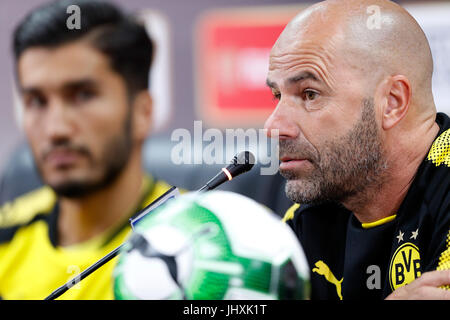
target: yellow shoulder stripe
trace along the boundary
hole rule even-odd
[[[56,195],[50,187],[44,186],[17,198],[12,201],[5,204],[0,208],[0,227],[4,228],[17,225],[25,224],[33,219],[38,214],[50,213],[56,202]]]
[[[282,220],[284,222],[285,222],[294,218],[295,211],[300,207],[300,204],[294,204],[287,210]]]
[[[433,162],[437,166],[441,165],[442,163],[448,167],[450,167],[450,128],[444,132],[434,141],[430,150],[428,154],[427,159]]]

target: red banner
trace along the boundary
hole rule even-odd
[[[288,22],[300,11],[302,7],[282,7],[251,8],[216,11],[205,14],[197,25],[196,39],[197,109],[199,117],[207,122],[208,126],[221,127],[247,127],[256,126],[261,127],[275,106],[271,93],[265,82],[267,76],[270,51],[276,40]]]

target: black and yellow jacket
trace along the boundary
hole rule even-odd
[[[450,269],[450,118],[442,113],[438,113],[436,119],[440,130],[426,157],[419,167],[410,189],[396,214],[372,223],[361,224],[351,212],[336,203],[327,203],[320,205],[294,205],[286,214],[284,219],[295,231],[304,249],[310,268],[312,299],[383,299],[397,288],[411,282],[425,272],[435,270]]]
[[[55,194],[50,187],[46,186],[22,196],[0,208],[0,298],[5,299],[43,299],[54,290],[68,281],[95,262],[123,243],[131,230],[128,222],[116,229],[107,231],[91,240],[75,245],[67,247],[58,247],[57,238],[58,200]],[[62,295],[59,299],[113,299],[113,285],[112,276],[116,261],[114,260],[104,265],[101,270],[95,272]],[[145,176],[142,190],[141,209],[153,201],[170,188],[165,182],[155,181],[151,177]]]

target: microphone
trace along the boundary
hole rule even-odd
[[[223,168],[218,174],[207,182],[203,187],[198,190],[198,192],[205,192],[213,189],[225,182],[230,180],[239,175],[250,170],[254,166],[255,158],[251,152],[247,151],[243,151],[235,156],[227,167]],[[81,281],[118,255],[124,244],[121,245],[96,262],[79,274],[76,278],[78,280],[71,280],[52,292],[45,300],[54,300],[71,288],[72,286]],[[144,212],[156,202],[173,191],[174,187],[172,187],[161,196],[141,210],[140,213]]]
[[[200,189],[197,191],[202,192],[214,189],[226,181],[231,181],[235,177],[247,171],[251,170],[255,163],[255,157],[251,152],[247,151],[243,151],[236,155],[228,166],[224,168],[215,176],[210,180]]]

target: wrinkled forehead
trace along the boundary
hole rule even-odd
[[[269,68],[268,79],[277,82],[298,72],[302,69],[306,69],[314,74],[317,78],[322,80],[328,84],[328,86],[333,86],[333,74],[337,67],[344,65],[340,61],[342,58],[343,31],[338,27],[327,27],[325,21],[317,20],[308,20],[300,23],[295,20],[288,25],[277,40],[272,48],[269,59]]]

